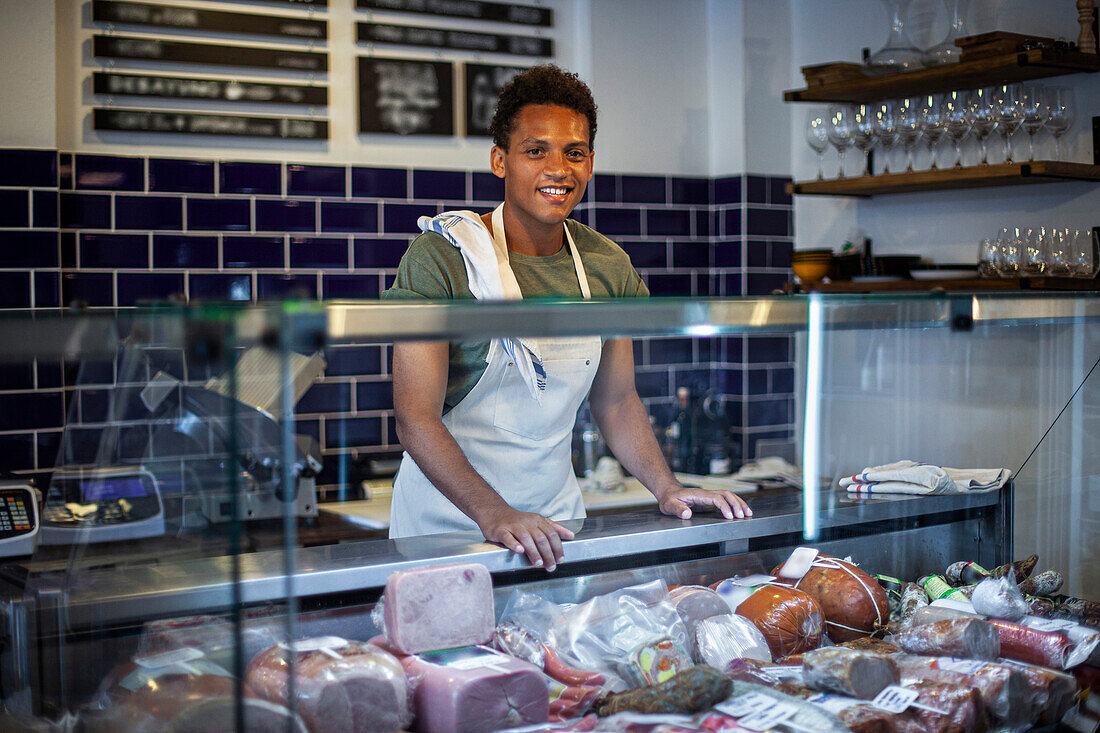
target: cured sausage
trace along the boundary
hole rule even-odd
[[[889,619],[890,605],[886,592],[877,580],[850,562],[829,556],[819,556],[814,560],[806,574],[794,584],[795,588],[809,594],[820,606],[824,615],[827,634],[835,643],[878,633],[883,631]],[[781,565],[772,571],[772,575],[780,575]]]
[[[820,606],[809,594],[781,585],[765,585],[758,588],[736,608],[736,612],[750,620],[763,634],[773,658],[777,659],[816,648],[820,645],[822,636],[823,616]]]
[[[951,619],[918,626],[894,635],[891,641],[902,650],[909,653],[934,656],[949,656],[967,659],[992,660],[999,656],[1001,648],[998,638],[998,631],[987,622],[976,619]]]
[[[887,657],[840,647],[832,647],[805,652],[802,656],[803,681],[806,686],[823,691],[838,693],[864,699],[873,699],[884,687],[898,684],[899,676],[896,664]]]
[[[1035,596],[1048,596],[1054,594],[1062,587],[1064,580],[1062,574],[1054,570],[1048,570],[1041,573],[1035,574],[1019,583],[1019,590],[1025,594]]]
[[[1059,669],[1065,668],[1070,650],[1075,644],[1065,635],[1055,632],[1041,631],[1024,625],[997,619],[990,619],[988,623],[993,627],[999,638],[1000,654],[1007,658]]]
[[[728,697],[732,689],[732,680],[723,673],[704,665],[698,665],[678,673],[661,684],[633,689],[618,693],[613,693],[597,701],[595,710],[601,718],[622,712],[692,714],[709,708]]]

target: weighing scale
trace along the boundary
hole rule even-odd
[[[163,535],[165,531],[164,510],[157,481],[153,474],[141,466],[98,468],[57,469],[51,478],[38,539],[40,545],[56,545],[126,540]]]
[[[23,482],[0,482],[0,557],[9,557],[28,556],[33,554],[39,535],[39,519],[37,493],[30,484]]]

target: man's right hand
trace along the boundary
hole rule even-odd
[[[532,565],[536,567],[543,567],[549,572],[554,571],[564,555],[562,541],[574,539],[574,533],[560,524],[538,514],[520,511],[508,506],[490,515],[479,525],[485,538],[489,541],[498,543],[519,554],[525,554]]]

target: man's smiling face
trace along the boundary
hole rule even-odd
[[[582,198],[593,171],[593,154],[589,144],[588,119],[582,114],[558,105],[527,105],[521,109],[515,120],[507,151],[494,146],[491,158],[493,173],[505,179],[505,205],[521,224],[533,231],[558,225],[566,219]]]

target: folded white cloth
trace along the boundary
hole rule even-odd
[[[980,469],[960,469],[940,467],[906,460],[865,469],[859,474],[841,479],[839,485],[850,492],[867,493],[892,493],[926,495],[966,493],[999,489],[1012,476],[1008,468]]]
[[[508,262],[507,250],[502,252],[477,213],[466,210],[443,212],[435,217],[422,216],[417,220],[421,231],[439,233],[462,253],[471,292],[477,300],[522,299],[522,293]],[[501,347],[517,367],[531,394],[539,404],[546,387],[546,375],[538,345],[532,340],[520,338],[494,339],[493,344]],[[486,360],[492,355],[492,346]]]
[[[756,481],[772,479],[780,479],[801,487],[802,478],[800,474],[801,469],[780,457],[770,456],[757,459],[742,466],[730,478],[743,481]]]

